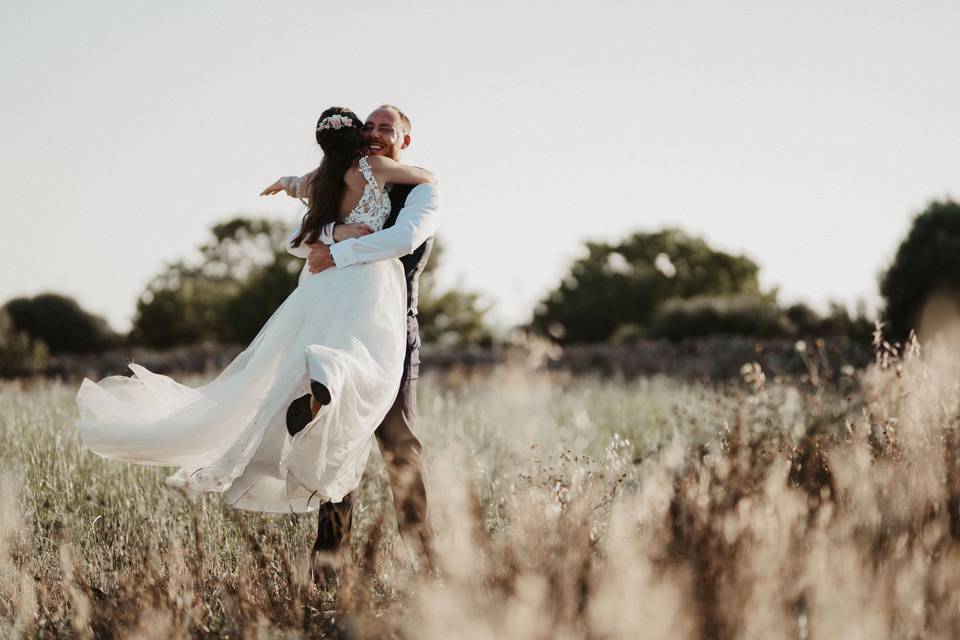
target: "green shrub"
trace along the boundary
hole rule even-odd
[[[764,297],[744,295],[727,297],[703,296],[686,299],[675,298],[664,302],[653,315],[648,328],[649,337],[666,338],[676,341],[685,338],[721,334],[763,337],[780,337],[793,335],[796,329],[777,305]]]
[[[865,309],[861,304],[858,309],[856,315],[851,315],[845,306],[835,302],[830,302],[828,314],[822,316],[806,305],[801,303],[786,308],[784,312],[787,319],[794,326],[797,336],[845,336],[857,343],[867,344],[871,342],[874,329],[874,322],[868,317]]]

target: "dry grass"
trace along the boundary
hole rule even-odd
[[[106,462],[84,451],[71,427],[74,389],[55,384],[0,386],[0,635],[33,637],[680,638],[944,638],[960,636],[960,391],[954,360],[913,353],[902,359],[887,351],[876,365],[829,390],[817,384],[815,372],[798,383],[766,380],[762,369],[744,368],[745,384],[714,388],[658,378],[631,381],[551,377],[508,366],[480,379],[427,378],[422,385],[420,427],[429,452],[438,574],[422,577],[395,530],[388,486],[378,458],[373,460],[359,494],[353,546],[338,589],[316,587],[307,568],[314,524],[311,517],[279,517],[226,511],[213,497],[192,504],[162,488],[163,470]]]

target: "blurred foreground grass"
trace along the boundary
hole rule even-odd
[[[0,635],[35,637],[302,637],[515,638],[956,637],[960,634],[960,393],[952,360],[914,354],[904,360],[887,352],[881,362],[829,389],[810,382],[768,381],[760,368],[746,367],[741,383],[704,385],[656,377],[630,381],[549,375],[504,366],[480,377],[427,377],[421,381],[419,429],[432,475],[431,505],[439,572],[422,576],[396,531],[389,486],[376,453],[359,491],[350,554],[337,589],[320,589],[310,578],[309,559],[316,517],[260,515],[224,509],[215,496],[192,503],[164,488],[165,470],[101,460],[84,449],[72,428],[74,388],[55,383],[3,383],[0,392]]]

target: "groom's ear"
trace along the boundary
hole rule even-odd
[[[405,149],[410,146],[411,142],[411,138],[410,134],[404,134],[403,136],[403,140],[400,148]]]

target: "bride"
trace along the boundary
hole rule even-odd
[[[193,389],[131,362],[132,377],[113,376],[96,383],[84,378],[76,398],[80,414],[76,425],[89,448],[102,457],[144,464],[180,467],[166,482],[191,494],[221,492],[230,507],[266,512],[313,511],[326,501],[339,502],[359,484],[377,428],[396,397],[404,361],[407,311],[404,272],[398,260],[388,260],[311,273],[304,267],[297,287],[270,318],[249,346],[210,383]],[[436,181],[431,172],[399,163],[387,157],[366,156],[361,134],[363,123],[352,111],[336,106],[322,112],[315,134],[324,156],[320,165],[299,187],[308,198],[308,211],[291,236],[291,248],[318,241],[322,229],[332,222],[355,223],[380,230],[391,209],[386,184],[419,184]]]

